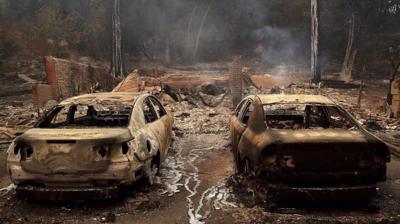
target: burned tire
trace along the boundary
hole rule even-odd
[[[278,208],[278,193],[275,189],[271,188],[267,188],[266,205],[265,207],[268,212],[277,212]]]
[[[240,168],[240,173],[248,177],[251,177],[253,172],[252,169],[251,164],[249,159],[246,158],[244,159],[240,161],[239,160]]]
[[[240,162],[240,156],[238,153],[235,157],[235,161],[234,165],[235,173],[238,174],[242,174],[242,170]]]
[[[149,163],[149,164],[146,170],[146,174],[148,181],[150,184],[151,185],[158,182],[158,176],[160,172],[160,156],[159,151],[156,156],[153,157]]]

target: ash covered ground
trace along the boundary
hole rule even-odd
[[[373,205],[350,205],[346,204],[330,205],[313,208],[282,208],[273,213],[266,211],[264,204],[256,200],[252,184],[242,180],[243,178],[234,175],[228,128],[228,119],[232,112],[230,97],[204,95],[201,100],[187,93],[182,102],[166,102],[167,109],[173,111],[175,116],[174,137],[169,156],[162,166],[159,183],[150,187],[144,180],[126,189],[121,197],[111,200],[57,202],[33,201],[17,196],[5,170],[5,156],[7,145],[14,135],[25,130],[33,125],[38,115],[31,102],[31,94],[17,96],[0,97],[0,140],[1,146],[0,169],[0,223],[118,223],[330,223],[400,223],[400,162],[395,155],[389,165],[387,182],[379,184],[379,195]],[[379,100],[386,94],[387,83],[374,80],[366,82],[361,100],[361,107],[358,106],[359,86],[335,86],[328,83],[320,88],[308,85],[305,74],[293,74],[285,78],[288,82],[274,87],[274,92],[322,94],[331,98],[354,114],[371,131],[395,146],[399,145],[400,125],[398,120],[390,119],[381,112]],[[245,94],[270,93],[271,89],[258,90],[248,86]],[[206,106],[203,100],[219,102],[215,107]],[[211,74],[222,77],[226,72],[218,70]],[[200,76],[205,73],[198,69],[190,72]],[[185,71],[177,69],[175,73],[184,75]]]

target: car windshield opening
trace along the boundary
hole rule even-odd
[[[128,126],[129,120],[130,115],[132,110],[132,107],[123,104],[87,105],[74,104],[72,105],[64,106],[60,106],[55,108],[51,111],[45,115],[44,119],[38,124],[38,127],[43,128],[89,128],[98,127],[105,128],[120,127],[124,127]]]
[[[358,127],[355,123],[343,110],[336,106],[305,104],[270,104],[263,106],[265,117],[267,127],[273,129],[290,129],[294,130],[303,129],[355,129]]]

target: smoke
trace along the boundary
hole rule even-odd
[[[139,50],[152,60],[164,61],[164,58],[171,58],[178,63],[184,62],[213,61],[226,59],[230,59],[230,54],[245,54],[249,52],[253,52],[255,46],[254,41],[259,39],[257,33],[270,32],[264,27],[267,21],[270,4],[268,2],[260,0],[250,0],[245,2],[237,0],[210,0],[206,1],[184,0],[167,0],[163,1],[145,0],[139,0],[134,4],[130,4],[127,0],[127,7],[123,8],[123,20],[125,20],[123,31],[128,38],[124,38],[125,42],[124,46],[130,48],[131,51]],[[268,59],[268,50],[260,57]],[[270,34],[271,38],[276,34]],[[275,28],[270,30],[276,32]],[[280,36],[274,39],[279,40]],[[261,39],[267,35],[262,35]],[[170,57],[165,54],[171,54]],[[254,40],[253,36],[257,36]]]
[[[255,51],[261,58],[265,62],[275,66],[284,65],[296,60],[299,55],[304,55],[304,51],[302,54],[300,51],[300,44],[298,39],[294,38],[291,32],[287,29],[276,27],[266,26],[259,29],[254,30],[251,34],[252,40],[256,42],[257,44]]]
[[[299,55],[297,42],[298,34],[294,34],[293,30],[306,30],[307,28],[299,26],[299,22],[306,18],[304,13],[306,5],[304,1],[280,0],[143,0],[121,1],[120,16],[122,47],[122,55],[130,57],[125,57],[126,66],[130,70],[135,64],[135,59],[141,59],[145,58],[150,61],[176,64],[187,63],[222,61],[230,60],[232,54],[241,54],[245,58],[253,57],[257,48],[257,56],[267,63],[278,65],[287,62]],[[111,59],[111,39],[117,35],[112,35],[112,25],[119,21],[112,20],[113,6],[114,1],[50,0],[26,0],[30,4],[23,4],[24,0],[0,0],[0,11],[7,1],[7,10],[17,17],[21,17],[20,22],[25,24],[29,21],[39,28],[44,27],[49,29],[40,33],[34,32],[38,39],[49,39],[49,35],[60,37],[70,43],[70,51],[88,55],[101,57],[107,60]],[[56,15],[60,22],[56,27],[52,25],[54,19],[47,15]],[[51,13],[42,13],[41,9],[45,6]],[[71,28],[65,29],[71,20],[75,21]],[[30,32],[26,31],[27,37],[30,37]]]

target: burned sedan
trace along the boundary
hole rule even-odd
[[[270,194],[276,199],[289,197],[294,198],[303,196],[308,200],[323,198],[327,200],[343,198],[344,199],[365,199],[375,194],[377,182],[386,180],[386,166],[390,159],[390,153],[387,146],[381,141],[364,129],[348,112],[325,97],[313,95],[262,95],[247,97],[240,103],[230,121],[230,127],[233,152],[237,171],[246,177],[250,177],[265,183]]]
[[[19,190],[27,192],[61,192],[65,194],[73,192],[92,192],[97,195],[108,196],[122,185],[129,184],[143,177],[147,178],[152,182],[162,162],[166,158],[171,140],[173,118],[155,97],[147,94],[139,95],[132,93],[97,93],[70,98],[60,103],[47,113],[34,127],[15,139],[9,148],[7,163],[8,171],[13,182],[17,185]]]

